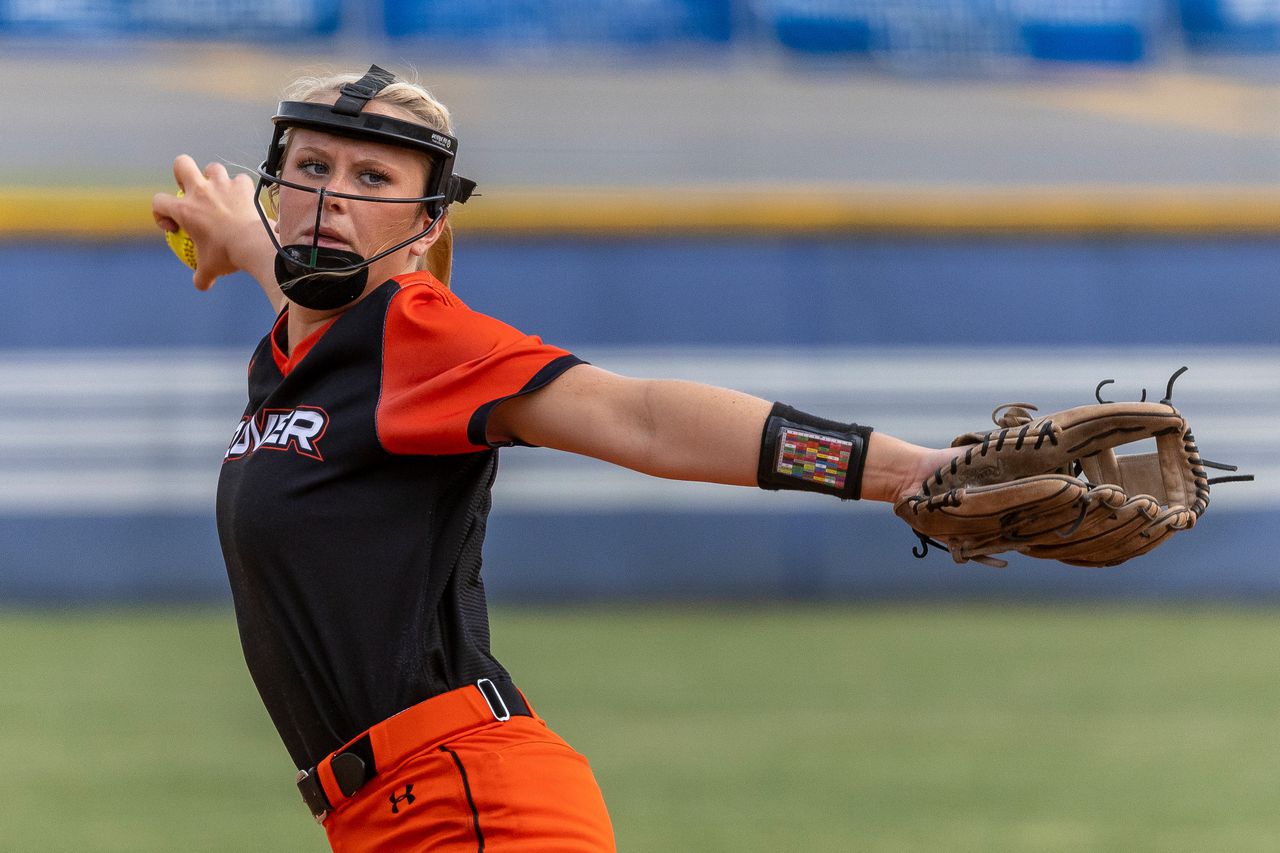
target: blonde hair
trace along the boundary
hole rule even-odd
[[[373,101],[402,110],[419,123],[452,135],[453,126],[449,110],[423,86],[415,82],[397,79],[374,96]],[[304,76],[292,83],[284,92],[284,100],[314,102],[331,102],[336,99],[342,87],[360,80],[363,74],[341,73],[327,76]],[[447,288],[450,284],[453,238],[451,225],[446,215],[440,226],[440,234],[430,248],[419,260],[417,269],[429,272]],[[283,144],[288,145],[287,129]]]

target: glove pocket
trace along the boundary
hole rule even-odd
[[[1025,544],[1075,525],[1081,517],[1082,501],[1089,490],[1088,485],[1077,478],[1059,474],[1046,474],[1001,484],[957,488],[938,495],[918,495],[903,499],[895,507],[895,512],[919,534],[938,540],[946,545],[957,562],[1011,550],[1021,550]]]

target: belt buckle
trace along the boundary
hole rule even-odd
[[[313,797],[308,795],[308,787],[304,787],[304,783],[311,779],[318,787],[319,783],[318,777],[313,777],[306,769],[298,770],[295,780],[304,801],[317,824],[323,825],[328,815],[328,810],[319,807],[319,803],[315,802]]]
[[[510,719],[511,713],[495,684],[488,678],[481,678],[476,683],[496,721],[505,722]],[[501,712],[497,709],[501,707]]]

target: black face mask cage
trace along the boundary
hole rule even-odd
[[[266,159],[257,171],[258,183],[254,198],[255,208],[279,257],[292,269],[301,268],[329,279],[355,273],[424,237],[436,227],[451,202],[465,203],[475,190],[475,182],[452,173],[457,144],[456,138],[424,125],[376,113],[363,113],[364,106],[395,77],[374,64],[361,80],[343,87],[335,104],[289,101],[281,102],[273,119],[275,128]],[[285,130],[291,127],[311,128],[330,134],[378,142],[419,151],[427,155],[430,166],[424,196],[397,198],[334,192],[293,182],[281,177]],[[320,259],[324,251],[318,246],[320,227],[326,197],[368,202],[425,205],[430,219],[425,229],[365,260],[352,253],[339,253],[344,257]],[[261,194],[274,184],[319,195],[309,259],[300,257],[297,251],[289,252],[280,244],[262,205]],[[287,295],[290,285],[280,282]]]
[[[447,196],[431,195],[408,198],[391,198],[329,191],[325,188],[315,188],[289,181],[269,173],[265,163],[257,170],[259,178],[254,198],[255,208],[278,255],[285,255],[291,264],[309,267],[315,271],[330,274],[352,272],[363,268],[413,243],[430,233],[444,215]],[[319,250],[318,244],[321,222],[326,198],[337,198],[358,201],[382,203],[432,205],[427,210],[434,211],[425,229],[404,240],[362,261],[344,266],[318,267],[314,254]],[[262,195],[270,185],[282,186],[318,195],[312,242],[312,259],[308,262],[286,254],[273,229],[262,203]]]

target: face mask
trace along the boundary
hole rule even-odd
[[[275,257],[275,275],[282,292],[291,301],[306,308],[323,311],[342,308],[356,301],[363,293],[368,281],[368,263],[357,253],[331,248],[295,244],[281,247]]]
[[[254,198],[255,208],[276,250],[275,274],[282,291],[291,302],[316,310],[340,309],[360,298],[368,283],[368,266],[426,236],[439,222],[451,202],[464,203],[474,192],[475,183],[452,172],[458,142],[450,135],[421,124],[363,110],[369,101],[396,78],[375,64],[360,81],[343,86],[335,104],[282,101],[274,118],[275,130],[265,162],[258,168],[258,188]],[[389,198],[334,192],[285,180],[280,176],[284,147],[284,131],[289,127],[301,127],[403,147],[426,155],[430,163],[426,195],[412,198]],[[425,229],[367,259],[353,252],[317,246],[326,197],[377,203],[424,205],[431,216]],[[262,205],[261,195],[271,184],[318,195],[313,243],[281,246]]]

